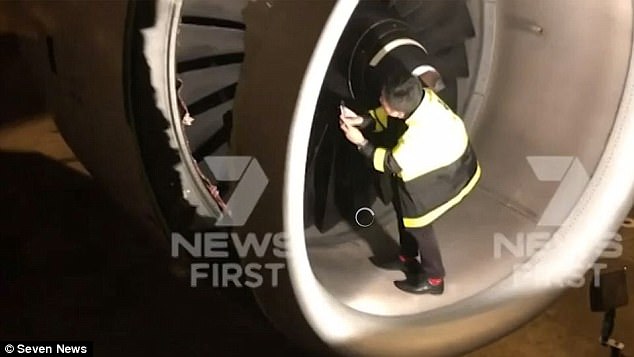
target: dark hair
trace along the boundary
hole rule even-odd
[[[382,93],[384,100],[394,109],[406,113],[406,115],[413,113],[420,103],[423,97],[423,88],[419,79],[411,75],[400,74],[388,77],[384,84]]]

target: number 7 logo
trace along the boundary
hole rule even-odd
[[[577,157],[567,156],[532,156],[527,159],[539,181],[550,182],[556,181],[560,183],[555,193],[543,213],[538,223],[541,226],[561,226],[566,218],[569,214],[583,192],[590,180],[590,176]]]
[[[258,162],[255,158],[243,156],[207,156],[204,161],[210,171],[218,181],[233,181],[238,183],[227,203],[228,213],[224,215],[216,222],[216,226],[243,226],[247,221],[252,212],[256,206],[269,181]]]

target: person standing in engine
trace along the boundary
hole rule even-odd
[[[445,270],[440,249],[432,226],[433,222],[462,201],[476,187],[481,175],[481,169],[470,141],[462,119],[443,102],[432,89],[423,87],[420,79],[410,74],[401,74],[388,77],[383,86],[379,100],[381,106],[362,116],[345,107],[341,108],[340,127],[349,142],[357,146],[359,152],[369,160],[376,171],[387,173],[391,176],[393,196],[392,201],[398,218],[400,245],[400,258],[410,278],[394,282],[397,288],[410,293],[421,294],[440,294],[444,293]],[[365,131],[380,132],[389,126],[388,117],[404,121],[406,129],[393,148],[376,146],[366,138]]]

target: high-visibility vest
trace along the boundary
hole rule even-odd
[[[475,187],[481,176],[481,170],[475,154],[470,144],[467,132],[462,119],[457,115],[430,89],[425,89],[424,97],[420,104],[405,122],[408,127],[395,146],[391,150],[392,156],[401,169],[399,175],[399,203],[406,227],[421,227],[429,224],[463,200]],[[377,147],[373,155],[373,165],[376,170],[384,172],[385,159],[388,149]],[[387,125],[387,114],[380,108],[370,112],[376,122],[375,131],[379,131]]]

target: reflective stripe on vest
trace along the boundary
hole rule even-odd
[[[442,205],[419,217],[403,217],[403,225],[408,228],[417,228],[426,226],[432,223],[442,215],[462,201],[475,187],[480,179],[481,175],[481,169],[478,163],[475,173],[467,184],[459,193]]]

